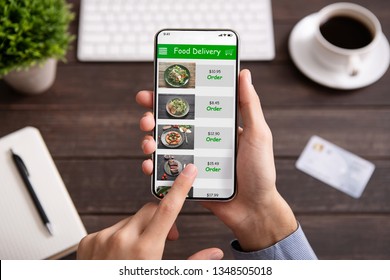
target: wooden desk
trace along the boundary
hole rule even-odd
[[[254,84],[261,98],[267,121],[273,132],[279,190],[292,207],[315,251],[320,259],[390,259],[390,70],[378,82],[366,88],[350,91],[338,91],[319,86],[300,73],[290,59],[287,48],[287,41],[290,32],[298,20],[334,1],[273,0],[273,8],[277,57],[271,62],[244,62],[241,67],[252,70]],[[102,229],[135,212],[145,203],[154,199],[150,193],[150,179],[142,174],[140,164],[147,157],[140,151],[140,143],[143,135],[138,126],[139,119],[145,110],[137,106],[134,99],[138,90],[153,88],[153,63],[81,63],[76,60],[76,43],[68,55],[68,64],[59,64],[56,82],[51,90],[42,96],[32,97],[22,97],[14,92],[0,80],[0,136],[29,125],[39,128],[53,156],[66,185],[88,231],[92,232]],[[309,138],[315,134],[321,136],[375,163],[376,170],[362,197],[357,200],[335,190],[295,169],[294,164]],[[227,258],[232,258],[228,244],[233,236],[222,223],[196,203],[186,203],[178,222],[181,237],[179,241],[168,243],[165,258],[185,258],[195,251],[207,247],[217,246],[224,250]],[[390,8],[387,1],[375,0],[354,1],[372,10],[380,18],[385,35],[390,39]],[[77,18],[70,29],[77,34]],[[79,1],[73,0],[75,12],[79,11]]]

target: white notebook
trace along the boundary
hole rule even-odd
[[[75,251],[80,240],[86,235],[86,231],[46,146],[42,137],[38,130],[32,127],[27,127],[1,138],[0,140],[0,259],[56,259]],[[10,148],[22,158],[29,172],[29,178],[34,188],[36,194],[53,228],[53,236],[47,231],[14,163],[10,152]]]

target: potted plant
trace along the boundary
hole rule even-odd
[[[70,5],[64,0],[0,0],[0,76],[10,85],[18,91],[27,94],[39,94],[49,89],[55,80],[57,60],[64,60],[66,54],[70,43],[74,38],[68,31],[68,27],[74,15],[70,10]]]

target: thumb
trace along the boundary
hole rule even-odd
[[[209,248],[200,251],[192,255],[187,259],[190,260],[220,260],[223,258],[224,254],[222,250],[218,248]]]
[[[243,123],[243,128],[254,129],[263,128],[266,124],[260,103],[260,101],[255,89],[252,84],[251,74],[249,70],[245,69],[240,72],[239,98],[239,102],[240,112],[242,117]]]

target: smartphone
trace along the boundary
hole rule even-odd
[[[174,181],[183,169],[190,163],[194,164],[198,170],[198,175],[187,197],[190,200],[215,200],[224,201],[231,200],[236,192],[237,115],[239,60],[238,54],[239,42],[238,35],[231,30],[164,29],[158,32],[155,38],[155,58],[154,73],[155,77],[154,98],[154,110],[155,124],[154,135],[157,147],[153,155],[154,169],[152,176],[152,192],[156,197],[161,198],[168,192]]]

